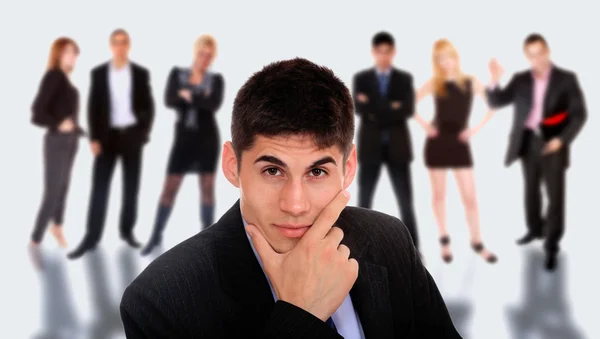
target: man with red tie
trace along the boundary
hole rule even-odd
[[[573,72],[558,67],[551,62],[549,45],[541,34],[531,34],[524,40],[524,52],[531,65],[531,69],[514,74],[506,86],[502,88],[498,84],[504,70],[496,60],[492,60],[489,65],[491,80],[487,93],[490,106],[500,108],[514,103],[515,111],[505,162],[507,167],[517,159],[521,159],[525,186],[525,207],[528,232],[516,242],[520,245],[527,244],[536,239],[545,238],[546,267],[549,271],[556,267],[556,257],[559,250],[559,242],[564,232],[565,171],[569,166],[569,148],[584,124],[587,115],[584,98],[576,76]],[[542,217],[541,204],[541,185],[542,181],[545,185],[549,203],[546,215]]]

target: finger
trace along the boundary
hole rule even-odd
[[[359,265],[356,259],[352,258],[348,260],[348,263],[350,267],[350,272],[352,276],[352,279],[356,280],[358,276],[359,270]]]
[[[338,252],[343,255],[346,259],[349,259],[350,254],[350,250],[346,245],[341,244],[338,248]]]
[[[331,242],[331,243],[336,249],[340,244],[341,242],[344,237],[344,232],[338,227],[335,226],[330,229],[325,238],[326,239]]]
[[[339,217],[340,213],[346,206],[349,200],[350,195],[348,191],[343,190],[323,209],[311,227],[304,236],[301,241],[322,240],[333,226]]]
[[[250,237],[251,241],[263,264],[266,268],[270,267],[277,258],[277,254],[265,238],[260,230],[256,226],[252,225],[248,225],[246,228],[246,231]]]

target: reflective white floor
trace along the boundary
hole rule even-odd
[[[435,262],[430,269],[444,295],[449,310],[456,326],[464,338],[526,338],[563,339],[594,338],[576,317],[595,303],[588,299],[574,304],[569,296],[569,272],[575,271],[568,255],[563,254],[560,258],[560,267],[550,274],[543,269],[543,252],[535,245],[525,249],[515,249],[521,257],[510,270],[513,274],[498,278],[501,274],[493,273],[503,266],[489,266],[468,252],[458,252],[456,256],[464,261],[446,265],[436,258],[430,259]],[[75,262],[67,261],[64,251],[57,249],[44,249],[19,256],[20,262],[37,275],[35,283],[24,284],[36,287],[21,306],[29,310],[32,327],[30,333],[32,338],[124,338],[118,311],[119,298],[123,290],[148,261],[136,252],[124,246],[115,249],[99,248]],[[15,329],[7,333],[23,333],[23,328]],[[9,325],[17,326],[18,321]]]

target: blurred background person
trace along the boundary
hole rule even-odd
[[[414,244],[418,248],[418,234],[413,203],[412,181],[410,165],[413,158],[411,139],[406,121],[414,115],[414,91],[412,75],[402,70],[396,69],[392,64],[395,53],[395,40],[389,32],[379,32],[372,39],[372,53],[376,66],[357,73],[353,79],[352,89],[356,114],[361,117],[357,143],[359,167],[358,184],[358,206],[366,208],[371,208],[375,188],[379,178],[382,162],[387,164],[394,191],[398,201],[401,219],[410,231]]]
[[[469,144],[470,140],[489,120],[495,112],[490,109],[482,121],[474,128],[468,128],[468,122],[472,107],[473,95],[476,94],[486,101],[485,88],[475,77],[464,74],[461,69],[458,51],[448,39],[440,39],[434,43],[432,56],[433,66],[433,76],[417,92],[417,103],[430,95],[434,95],[435,117],[431,123],[416,113],[415,118],[425,130],[427,135],[424,152],[425,162],[428,169],[431,182],[433,211],[438,225],[443,260],[448,263],[453,260],[446,220],[446,182],[448,170],[452,170],[459,189],[465,212],[471,238],[472,249],[481,255],[486,261],[493,263],[497,261],[497,257],[484,247],[482,240],[471,150]]]
[[[70,76],[75,66],[79,51],[79,47],[72,39],[65,37],[60,37],[53,42],[51,49],[46,72],[43,77],[32,106],[32,116],[31,120],[34,125],[46,128],[43,145],[44,169],[44,191],[31,238],[31,246],[38,246],[41,242],[50,220],[53,224],[50,230],[62,248],[67,246],[62,227],[71,173],[78,147],[78,139],[82,131],[78,126],[79,94],[77,89],[70,80]]]
[[[222,104],[224,93],[224,80],[221,74],[211,71],[210,67],[217,53],[217,43],[214,37],[207,35],[201,35],[194,44],[194,58],[191,67],[174,67],[169,75],[165,92],[165,102],[166,106],[176,111],[178,119],[175,125],[175,136],[167,167],[167,174],[159,202],[152,234],[146,246],[142,251],[143,256],[151,253],[153,248],[161,243],[162,235],[175,201],[176,196],[186,173],[198,173],[201,196],[200,211],[200,220],[203,228],[209,227],[213,223],[215,203],[214,187],[215,183],[215,175],[220,147],[219,129],[215,118],[215,114]]]
[[[140,246],[134,236],[133,231],[137,217],[137,204],[141,175],[143,146],[148,142],[154,116],[154,103],[150,83],[150,74],[147,69],[129,60],[130,36],[124,29],[117,29],[112,32],[109,39],[113,56],[111,60],[96,67],[91,72],[91,84],[88,103],[88,120],[92,152],[95,158],[93,167],[92,184],[86,231],[84,238],[78,247],[67,256],[71,259],[76,259],[95,247],[100,240],[104,226],[111,182],[117,159],[122,160],[123,180],[123,196],[119,229],[121,238],[130,246],[136,248]]]
[[[556,265],[559,243],[564,233],[565,205],[565,175],[570,163],[569,149],[585,123],[587,116],[586,104],[576,74],[553,64],[550,58],[550,50],[546,40],[541,34],[533,33],[526,37],[522,47],[532,68],[514,74],[506,86],[502,88],[498,85],[504,69],[495,59],[489,64],[491,80],[487,93],[489,102],[493,107],[498,108],[514,103],[514,121],[504,164],[508,166],[520,158],[522,165],[525,189],[525,212],[528,231],[523,237],[517,240],[518,245],[528,244],[536,239],[546,238],[544,246],[547,254],[545,266],[549,270],[553,270]],[[549,202],[546,215],[542,217],[542,202],[541,187],[543,177]]]

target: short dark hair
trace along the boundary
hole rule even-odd
[[[118,29],[113,30],[110,35],[108,39],[112,41],[113,38],[118,35],[125,35],[129,41],[130,37],[129,34],[125,29],[121,28],[116,28]]]
[[[349,90],[339,78],[329,69],[302,58],[297,58],[272,63],[250,77],[237,93],[233,106],[231,127],[232,143],[236,157],[240,164],[242,152],[249,149],[253,146],[256,136],[273,137],[277,136],[306,135],[310,136],[320,149],[338,145],[346,158],[351,150],[354,133],[354,110],[352,98]]]
[[[526,47],[531,44],[539,42],[543,44],[544,46],[548,47],[548,44],[546,40],[541,34],[537,33],[530,33],[525,39],[523,45],[523,47]]]
[[[383,44],[387,44],[393,47],[394,47],[395,43],[395,41],[393,37],[390,33],[383,31],[375,34],[372,39],[372,47],[378,47],[378,46]]]

